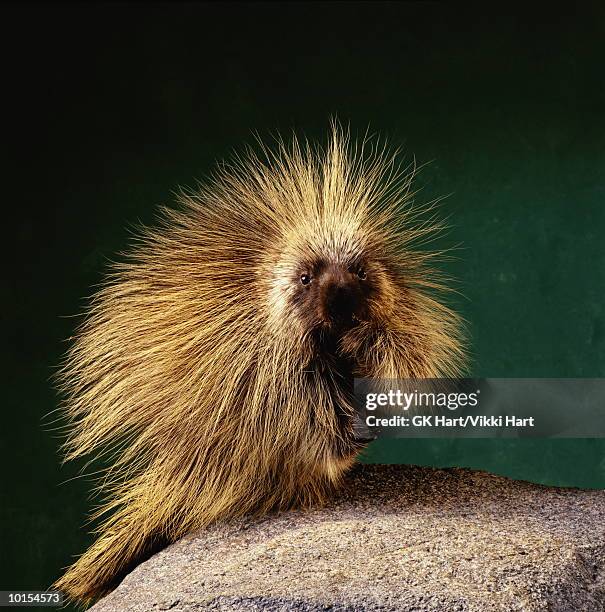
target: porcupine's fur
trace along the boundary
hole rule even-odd
[[[99,486],[105,500],[95,518],[105,517],[96,541],[54,585],[71,598],[86,603],[110,591],[135,564],[162,545],[220,519],[323,501],[361,450],[351,433],[352,412],[349,382],[352,376],[395,378],[458,375],[464,358],[458,317],[430,295],[441,285],[427,263],[434,254],[415,250],[414,243],[440,229],[434,217],[421,223],[409,191],[412,172],[398,170],[394,156],[366,144],[353,145],[345,132],[335,125],[324,149],[297,143],[264,150],[264,159],[252,153],[219,168],[206,186],[181,195],[179,210],[164,210],[161,226],[145,231],[124,264],[117,265],[93,300],[59,375],[71,428],[66,445],[66,459],[110,453],[114,461]],[[363,311],[343,327],[335,325],[307,300],[300,278],[328,263],[363,269]]]

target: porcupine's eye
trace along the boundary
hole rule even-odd
[[[367,274],[364,269],[360,266],[356,266],[354,265],[349,267],[349,271],[351,274],[355,274],[360,280],[364,280],[367,278]]]
[[[302,274],[300,278],[301,283],[304,285],[308,285],[311,281],[311,276],[307,274]]]

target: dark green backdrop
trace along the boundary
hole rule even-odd
[[[314,4],[178,5],[34,6],[4,9],[3,61],[7,171],[3,186],[5,255],[2,288],[4,400],[2,423],[1,588],[45,588],[91,540],[83,526],[91,483],[82,479],[60,484],[76,475],[78,466],[59,467],[57,438],[41,427],[41,417],[57,405],[48,378],[74,328],[85,297],[100,279],[106,260],[128,243],[128,224],[153,221],[155,205],[172,201],[172,190],[207,174],[215,160],[252,138],[251,131],[300,129],[313,139],[324,134],[332,114],[361,132],[369,125],[424,161],[434,160],[419,178],[423,199],[452,193],[443,205],[454,226],[448,241],[465,245],[448,269],[459,278],[463,295],[457,306],[470,323],[475,375],[527,377],[605,377],[604,297],[605,281],[605,95],[605,13],[600,2],[572,7],[491,11],[440,4]],[[369,460],[471,466],[555,485],[605,487],[605,444],[602,440],[550,441],[441,441],[378,442],[370,449]]]

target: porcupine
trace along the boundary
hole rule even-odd
[[[143,231],[123,262],[116,264],[93,299],[58,375],[69,425],[65,459],[110,453],[114,460],[98,486],[104,501],[93,518],[102,519],[95,542],[54,585],[72,599],[87,603],[107,593],[142,559],[185,534],[223,519],[321,503],[334,491],[364,445],[353,433],[352,381],[354,376],[387,379],[458,376],[465,359],[460,318],[437,297],[446,286],[430,262],[435,253],[418,248],[418,242],[439,232],[441,224],[432,210],[415,206],[409,188],[414,173],[397,162],[398,154],[366,141],[354,143],[346,131],[334,124],[324,148],[297,141],[235,156],[195,190],[180,190],[178,208],[164,208],[157,227]]]

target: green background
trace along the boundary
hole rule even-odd
[[[131,224],[153,222],[155,205],[172,202],[174,189],[207,175],[215,161],[253,139],[252,132],[301,130],[310,138],[323,138],[333,114],[361,133],[368,126],[429,165],[418,178],[424,200],[450,193],[442,208],[454,225],[446,241],[463,245],[447,270],[459,279],[462,296],[455,305],[469,322],[473,360],[472,375],[498,377],[605,377],[604,291],[605,287],[605,13],[600,2],[555,11],[552,7],[491,10],[438,4],[315,4],[39,6],[6,9],[3,41],[6,162],[3,195],[5,256],[2,289],[4,401],[2,420],[1,589],[45,589],[67,563],[91,542],[83,521],[90,506],[90,479],[74,479],[80,466],[59,466],[57,434],[42,426],[41,418],[56,407],[57,398],[49,380],[93,285],[100,280],[107,261],[128,244]],[[374,443],[367,460],[469,466],[554,485],[605,487],[605,441],[597,440],[427,440]]]

